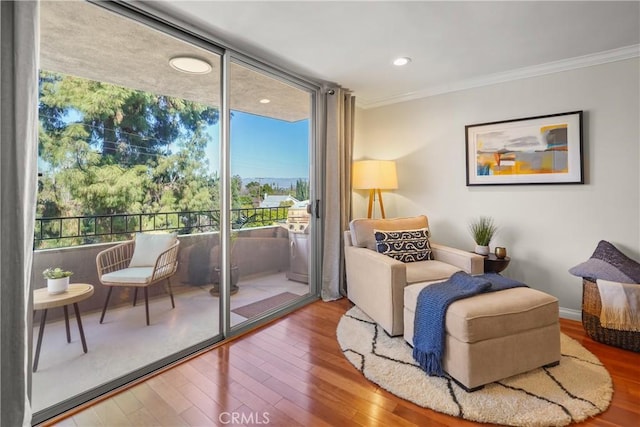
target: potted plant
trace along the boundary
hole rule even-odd
[[[476,244],[475,253],[486,256],[489,254],[489,246],[490,242],[496,233],[497,231],[497,227],[494,222],[493,218],[482,216],[479,219],[472,221],[469,225],[470,232]]]
[[[73,273],[73,272],[65,270],[59,267],[54,268],[50,267],[43,271],[43,275],[47,280],[47,288],[49,294],[57,294],[66,292],[68,288],[69,284],[69,278]]]
[[[236,241],[238,237],[238,231],[232,229],[230,237],[231,249],[230,253],[231,257],[231,280],[230,295],[233,295],[238,292],[239,288],[237,284],[239,280],[239,266],[238,266],[235,254],[235,247]],[[221,271],[220,267],[216,267],[214,275],[214,281],[212,289],[210,290],[210,294],[214,296],[219,296],[220,292],[221,275]]]

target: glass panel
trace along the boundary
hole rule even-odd
[[[41,411],[74,396],[91,396],[91,392],[134,377],[179,357],[187,351],[220,338],[218,299],[210,294],[219,257],[220,178],[219,155],[220,56],[85,2],[41,2],[41,39],[39,181],[33,282],[38,294],[34,302],[48,298],[42,271],[49,266],[72,271],[71,283],[92,285],[94,292],[79,303],[87,349],[84,353],[73,317],[67,335],[62,307],[48,309],[41,347],[37,344],[42,309],[35,312],[33,349],[39,348],[39,364],[33,375],[33,410]],[[154,263],[145,262],[138,271],[128,271],[109,280],[95,268],[98,253],[133,237],[139,232],[178,233],[177,271],[171,261],[155,274],[170,274],[171,293],[166,279],[148,287],[148,318],[145,308],[145,290],[138,275],[152,271]],[[181,72],[171,67],[169,60],[177,56],[198,57],[211,68],[203,74]],[[125,248],[113,254],[126,259],[113,270],[128,266],[131,250]],[[147,247],[146,256],[160,248],[157,242]],[[109,286],[137,281],[136,286]]]
[[[231,244],[232,283],[231,288],[231,326],[250,321],[309,294],[310,227],[312,223],[307,212],[310,194],[311,93],[244,65],[232,62],[229,69],[230,106],[231,110],[230,131],[230,172],[232,185]]]

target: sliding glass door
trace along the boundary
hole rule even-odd
[[[241,60],[231,59],[228,79],[230,114],[229,151],[230,169],[230,254],[231,276],[230,325],[237,326],[265,316],[283,306],[290,305],[309,295],[311,244],[310,240],[314,225],[308,210],[311,192],[312,95],[309,89],[296,85],[277,74],[269,73]]]
[[[318,220],[307,212],[314,195],[315,110],[317,87],[165,25],[116,3],[100,3],[108,9],[85,2],[41,2],[39,186],[33,271],[34,289],[46,287],[41,271],[50,266],[73,271],[71,282],[92,285],[94,294],[79,303],[87,349],[85,353],[73,322],[69,331],[62,306],[48,311],[36,370],[32,376],[32,404],[36,424],[225,338],[273,318],[317,297],[314,234]],[[111,293],[95,263],[98,253],[135,238],[139,233],[176,234],[179,241],[178,267],[169,284],[166,280],[149,288],[148,326],[143,292],[129,286],[114,287]],[[35,352],[42,312],[34,313],[33,346]]]

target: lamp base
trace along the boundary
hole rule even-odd
[[[369,192],[368,214],[368,218],[372,218],[373,208],[374,201],[376,197],[375,198],[376,191],[377,191],[381,214],[381,218],[386,218],[383,203],[381,191],[380,189],[370,189]]]

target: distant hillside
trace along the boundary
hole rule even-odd
[[[250,178],[242,178],[243,185],[254,181],[260,183],[261,185],[268,184],[275,188],[278,187],[287,189],[292,187],[295,188],[297,180],[301,179],[305,181],[309,179],[300,177],[288,178],[270,178],[268,177],[264,178],[252,177]]]

